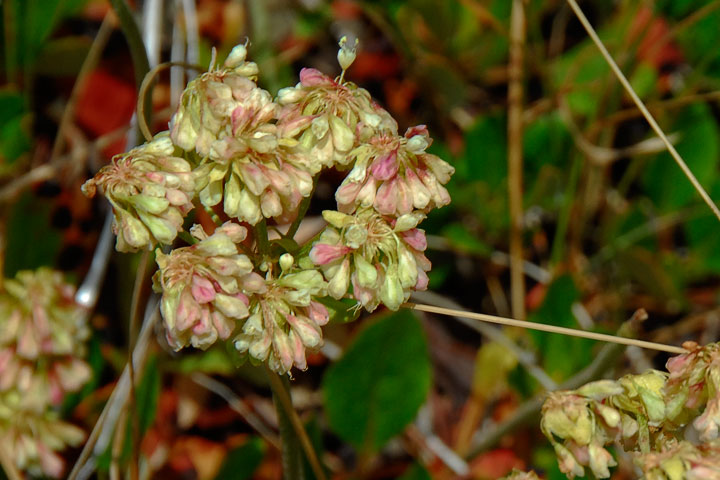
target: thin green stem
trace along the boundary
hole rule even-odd
[[[269,251],[269,245],[267,225],[267,221],[263,218],[261,221],[256,224],[254,228],[255,238],[260,255],[264,257]]]
[[[273,398],[278,416],[282,445],[283,476],[287,480],[303,480],[305,476],[302,466],[302,456],[300,452],[304,451],[310,465],[317,480],[325,480],[326,476],[310,440],[297,414],[292,405],[290,394],[290,385],[287,377],[278,375],[266,367],[267,372],[273,394]]]

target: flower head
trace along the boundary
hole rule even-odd
[[[368,311],[374,310],[381,302],[390,309],[397,310],[403,302],[407,300],[413,290],[425,290],[428,280],[426,273],[430,268],[430,263],[423,253],[427,246],[424,232],[415,227],[425,216],[418,213],[404,215],[397,219],[387,219],[369,207],[351,216],[336,211],[324,211],[323,216],[330,225],[325,230],[310,251],[310,260],[321,267],[329,283],[327,292],[337,300],[345,295],[352,281],[353,295]]]
[[[300,369],[306,369],[306,350],[315,351],[322,345],[322,332],[320,327],[326,324],[329,319],[328,310],[315,299],[326,295],[326,285],[320,273],[314,270],[306,270],[292,271],[289,257],[283,257],[281,265],[282,274],[275,278],[271,269],[265,279],[256,274],[246,277],[243,286],[246,292],[252,293],[249,310],[250,314],[242,326],[242,330],[234,340],[234,347],[244,356],[249,356],[253,362],[267,362],[269,368],[280,374],[286,373],[294,366]]]
[[[218,339],[228,339],[235,328],[237,321],[247,317],[249,300],[241,291],[241,278],[252,272],[253,266],[248,257],[239,253],[237,244],[245,238],[247,232],[245,228],[235,223],[227,222],[208,237],[198,224],[190,230],[192,234],[199,242],[188,247],[178,248],[165,255],[159,249],[156,253],[159,269],[154,278],[155,290],[162,292],[161,311],[167,330],[167,338],[170,345],[177,350],[189,344],[202,349],[207,348]]]
[[[83,185],[83,192],[92,198],[99,186],[112,206],[114,215],[113,229],[117,236],[116,248],[123,252],[149,248],[158,243],[171,244],[182,227],[184,217],[193,207],[191,202],[194,192],[194,179],[189,162],[174,155],[175,148],[167,134],[159,134],[153,140],[126,153],[115,156],[110,164],[102,168],[95,176]]]
[[[82,359],[89,333],[83,309],[74,302],[74,287],[64,282],[61,274],[44,267],[36,271],[20,271],[14,279],[4,280],[5,291],[0,297],[0,391],[16,391],[25,397],[25,408],[41,411],[49,404],[59,404],[67,392],[77,391],[90,378],[90,368]]]
[[[685,440],[664,445],[662,451],[638,454],[634,462],[642,469],[645,480],[712,480],[720,478],[720,445],[717,441],[695,446]]]
[[[57,478],[61,477],[64,469],[63,459],[56,453],[69,446],[78,446],[85,438],[84,432],[73,425],[60,420],[56,411],[48,410],[37,412],[27,409],[25,405],[27,400],[25,396],[16,391],[0,394],[0,446],[8,458],[12,459],[19,470],[26,471],[36,477],[46,476]]]
[[[609,467],[617,465],[611,454],[603,447],[614,439],[616,433],[621,427],[621,413],[598,400],[574,391],[559,391],[550,393],[542,408],[541,428],[546,437],[550,440],[557,454],[561,471],[571,478],[584,474],[584,467],[589,467],[597,478],[606,478],[610,476]],[[603,392],[612,393],[619,393],[622,389],[609,383],[598,385]]]
[[[305,68],[300,72],[300,82],[294,87],[287,87],[279,91],[277,101],[283,107],[278,118],[278,132],[281,137],[287,139],[295,139],[298,146],[315,160],[316,169],[337,165],[345,167],[351,160],[350,153],[359,138],[368,136],[377,131],[397,132],[397,124],[387,112],[373,102],[367,91],[352,84],[334,80],[315,69]]]
[[[372,206],[382,214],[398,216],[416,210],[426,211],[446,205],[450,202],[450,197],[443,185],[447,183],[454,172],[454,168],[438,157],[425,152],[431,141],[425,126],[418,126],[408,130],[403,138],[389,132],[379,133],[353,150],[350,155],[356,162],[336,193],[336,198],[340,211],[349,213],[360,207]]]
[[[170,135],[175,145],[187,151],[196,151],[202,158],[209,154],[214,141],[230,134],[232,114],[255,84],[254,83],[258,70],[256,63],[245,61],[247,51],[245,45],[238,45],[232,51],[221,68],[210,70],[189,83],[182,95],[179,108],[171,120]]]
[[[705,406],[703,413],[695,419],[694,426],[698,430],[703,441],[718,439],[720,423],[720,343],[715,343],[704,346],[700,346],[693,342],[686,342],[683,346],[690,352],[670,358],[667,363],[667,368],[670,374],[664,392],[667,398],[671,399],[668,405],[668,418],[673,419],[681,415],[684,409],[693,409]]]

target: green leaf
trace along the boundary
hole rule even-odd
[[[704,104],[695,104],[683,110],[668,131],[680,133],[681,137],[676,145],[676,149],[698,180],[707,190],[717,178],[718,159],[720,161],[720,130],[708,106]],[[672,158],[667,152],[663,152],[650,161],[644,172],[643,183],[647,194],[663,212],[673,211],[694,201],[700,201],[693,187]]]
[[[16,161],[21,155],[29,150],[30,146],[30,139],[28,135],[29,122],[30,116],[25,108],[25,101],[22,95],[16,92],[9,90],[2,90],[0,93],[0,172]]]
[[[483,257],[488,257],[492,252],[492,248],[467,230],[467,229],[462,223],[456,222],[448,225],[442,230],[442,234],[454,248],[466,253],[476,255]]]
[[[684,229],[689,241],[691,247],[690,251],[691,255],[695,256],[700,260],[707,271],[714,273],[720,273],[720,228],[716,218],[709,214],[704,216],[692,219],[685,223]]]
[[[634,70],[629,80],[630,80],[631,85],[637,94],[641,99],[645,99],[650,95],[655,92],[658,78],[657,71],[653,66],[647,63],[640,63]]]
[[[398,480],[431,480],[431,477],[428,471],[419,464],[414,464],[408,468]]]
[[[550,376],[558,380],[564,379],[591,362],[592,356],[592,350],[593,342],[589,340],[557,334],[530,330],[529,333],[534,340],[539,351],[543,353],[543,366]],[[549,287],[541,307],[529,317],[528,321],[565,327],[577,328],[577,322],[572,312],[572,304],[579,299],[579,293],[572,279],[568,274],[556,279]]]
[[[50,227],[50,207],[46,201],[34,197],[31,193],[26,192],[12,208],[9,219],[7,231],[8,235],[5,259],[5,276],[14,277],[17,271],[27,269],[36,269],[42,266],[53,265],[61,246],[62,240],[59,233]]]
[[[420,323],[412,313],[406,310],[402,310],[381,319],[361,332],[340,360],[328,368],[322,383],[325,407],[330,427],[344,440],[365,453],[378,451],[389,439],[398,434],[413,420],[428,394],[431,380],[431,369],[426,340]]]
[[[228,453],[222,466],[219,472],[215,477],[215,480],[244,480],[253,478],[253,474],[261,464],[265,454],[266,447],[262,440],[257,437],[253,437],[243,445],[232,450]]]
[[[158,368],[157,356],[152,356],[145,367],[145,372],[139,384],[136,389],[136,401],[138,420],[141,435],[145,433],[149,427],[153,424],[157,411],[158,398],[160,393],[161,385],[161,380]]]
[[[506,118],[502,116],[488,116],[480,118],[474,126],[465,135],[466,149],[465,154],[458,166],[458,174],[460,178],[466,178],[471,181],[482,181],[488,184],[493,191],[505,186],[507,174]]]

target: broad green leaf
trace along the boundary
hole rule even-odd
[[[50,217],[51,211],[47,201],[36,198],[30,193],[26,193],[12,207],[7,228],[8,235],[5,258],[5,275],[12,278],[17,271],[25,269],[35,269],[41,266],[53,265],[61,246],[61,238],[59,233],[50,227]]]
[[[427,470],[418,464],[414,464],[408,468],[398,480],[431,480],[431,477]]]
[[[539,351],[543,353],[543,366],[550,376],[559,380],[566,378],[589,363],[592,358],[592,350],[593,342],[585,339],[550,333],[530,330],[529,334],[534,339]],[[558,278],[549,286],[541,307],[529,317],[529,321],[565,327],[577,328],[577,322],[572,312],[572,304],[579,299],[579,293],[572,279],[568,274]]]
[[[161,379],[158,367],[157,357],[153,356],[148,361],[145,367],[145,371],[136,389],[136,399],[138,422],[141,434],[144,434],[153,423],[157,412],[158,399],[161,387]]]
[[[322,383],[325,407],[330,427],[344,440],[364,452],[378,451],[389,439],[398,434],[413,420],[428,394],[431,380],[431,369],[426,340],[419,321],[412,313],[402,309],[381,319],[361,332],[339,361],[328,368]]]
[[[254,437],[241,446],[229,451],[221,468],[217,475],[215,476],[215,480],[244,480],[253,478],[253,474],[261,464],[265,454],[266,447],[262,440],[258,437]]]
[[[720,158],[720,130],[708,106],[703,104],[695,104],[683,110],[668,131],[680,133],[680,139],[676,145],[676,149],[700,183],[708,190],[717,179],[718,162]],[[651,159],[644,170],[643,183],[648,195],[663,212],[673,211],[694,201],[700,201],[693,187],[669,154],[664,152]]]

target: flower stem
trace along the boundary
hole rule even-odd
[[[254,226],[254,231],[255,235],[255,239],[259,253],[263,256],[267,255],[269,251],[269,244],[267,226],[267,222],[264,218]]]
[[[278,416],[282,447],[283,476],[285,480],[305,480],[305,474],[302,463],[302,452],[303,450],[317,480],[325,480],[326,476],[310,440],[303,426],[297,413],[293,408],[290,393],[289,381],[287,377],[278,375],[266,367],[267,372],[273,394],[273,399]]]

